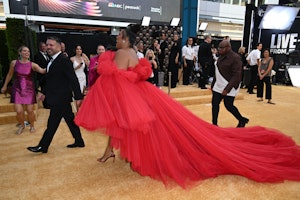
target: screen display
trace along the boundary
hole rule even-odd
[[[180,0],[163,0],[165,1],[157,0],[146,1],[142,0],[110,0],[112,1],[104,0],[38,0],[38,12],[43,15],[54,16],[72,17],[80,16],[80,18],[84,18],[105,20],[109,19],[114,20],[126,21],[130,22],[136,20],[141,20],[145,16],[151,17],[151,22],[165,22],[169,23],[173,17],[180,17]]]

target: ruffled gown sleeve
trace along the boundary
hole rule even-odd
[[[154,120],[154,116],[150,108],[143,100],[134,83],[137,79],[137,74],[126,70],[119,70],[113,60],[115,55],[113,51],[109,51],[99,57],[99,62],[98,73],[101,74],[85,98],[76,116],[75,121],[76,124],[89,130],[106,129],[107,134],[118,137],[122,137],[122,131],[112,133],[110,130],[116,128],[131,131],[147,132],[149,128],[149,122]]]

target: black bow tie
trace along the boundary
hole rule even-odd
[[[48,63],[51,62],[53,62],[53,57],[49,56],[48,57]]]

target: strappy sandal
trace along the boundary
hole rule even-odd
[[[18,130],[16,132],[17,135],[20,135],[23,131],[25,127],[20,125]]]
[[[32,125],[30,128],[30,133],[32,133],[36,132],[36,130]]]

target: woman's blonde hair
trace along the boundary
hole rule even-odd
[[[155,59],[155,55],[153,50],[152,49],[148,49],[146,52],[145,57],[149,58],[147,57],[149,57],[149,53],[152,53],[154,59]]]
[[[22,59],[21,53],[24,48],[30,49],[27,47],[28,46],[23,45],[19,47],[18,50],[18,58],[19,60]],[[30,51],[30,50],[29,49],[29,51]]]
[[[245,47],[240,47],[238,50],[239,55],[241,53],[245,53]]]

